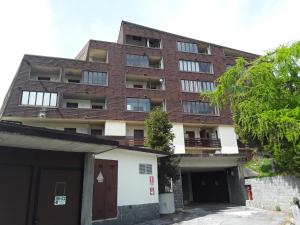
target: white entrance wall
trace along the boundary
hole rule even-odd
[[[94,157],[98,159],[118,160],[118,194],[117,198],[118,206],[133,205],[145,204],[154,203],[158,203],[158,191],[157,168],[157,156],[154,154],[132,151],[120,149],[114,150],[99,154]],[[139,174],[139,163],[152,164],[152,174]],[[154,176],[154,185],[152,186],[150,184],[150,176]],[[154,195],[150,195],[150,187],[154,188]]]
[[[126,123],[123,121],[116,121],[108,120],[106,121],[105,122],[105,136],[126,136]]]
[[[230,126],[224,126],[222,125],[218,127],[218,134],[221,142],[222,150],[221,148],[221,153],[226,154],[233,154],[238,153],[237,138],[236,134],[234,130],[234,127]]]
[[[174,153],[177,154],[184,154],[185,152],[185,146],[184,135],[184,131],[183,124],[181,123],[173,123],[172,126],[173,124],[172,132],[174,133],[175,137],[173,141],[173,144],[175,148]]]

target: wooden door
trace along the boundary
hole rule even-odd
[[[118,161],[97,159],[95,161],[94,177],[93,196],[93,217],[92,215],[93,220],[97,220],[111,218],[117,218],[117,190],[118,168]]]
[[[36,212],[33,225],[80,225],[81,193],[81,183],[82,175],[80,170],[68,169],[41,169],[40,173],[39,186],[39,190],[37,200],[37,205]]]
[[[0,165],[0,178],[1,182],[0,187],[0,224],[11,225],[27,225],[27,216],[29,201],[29,194],[31,185],[32,167],[30,166],[6,165]]]

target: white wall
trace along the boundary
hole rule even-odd
[[[145,204],[152,203],[158,203],[158,191],[157,168],[157,160],[156,155],[153,154],[137,152],[119,149],[115,150],[96,155],[95,158],[98,159],[118,160],[118,187],[117,198],[118,206],[131,205]],[[152,176],[154,176],[154,185],[152,186],[150,184],[150,174],[139,174],[139,164],[141,163],[152,164]],[[155,194],[150,196],[150,187],[154,186]]]
[[[219,138],[221,142],[222,150],[221,148],[221,153],[228,154],[234,154],[238,153],[237,138],[236,134],[234,130],[234,127],[230,126],[219,126],[218,128],[218,132]]]
[[[184,131],[183,124],[181,123],[173,123],[172,126],[173,124],[172,132],[174,133],[175,137],[173,141],[173,144],[175,147],[174,153],[177,154],[184,154],[185,152],[185,146],[184,135]]]
[[[64,130],[64,128],[76,128],[76,132],[80,133],[89,134],[90,134],[91,129],[102,129],[102,130],[104,134],[104,127],[103,125],[95,124],[90,124],[72,123],[66,123],[60,122],[62,123],[50,122],[43,122],[45,123],[39,122],[28,122],[24,121],[23,124],[26,125],[32,126],[43,127],[51,129]]]
[[[125,121],[118,121],[109,120],[105,121],[105,135],[108,136],[126,136],[126,125]]]

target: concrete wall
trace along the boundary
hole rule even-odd
[[[173,144],[175,148],[174,153],[177,154],[184,154],[185,152],[184,132],[183,124],[181,123],[173,123],[172,126],[173,124],[172,132],[174,133],[175,137],[173,141]]]
[[[231,126],[222,126],[222,125],[218,127],[218,134],[221,142],[221,146],[222,146],[221,152],[225,154],[231,154],[238,153],[237,138],[236,134],[233,127]]]
[[[237,166],[226,170],[227,174],[227,180],[228,184],[229,196],[230,203],[241,205],[245,205],[246,199],[246,195],[244,185],[244,178],[242,174],[241,173],[241,169]]]
[[[108,136],[126,136],[126,123],[123,121],[118,121],[109,120],[105,121],[105,135]]]
[[[102,153],[95,156],[96,159],[103,159],[118,160],[118,206],[134,205],[154,203],[158,203],[158,191],[157,168],[157,160],[156,155],[153,154],[137,152],[125,150],[115,150],[103,153]],[[152,174],[139,174],[139,163],[146,163],[152,165]],[[154,185],[152,186],[150,184],[150,176],[154,176]],[[150,187],[155,187],[154,188],[154,195],[150,195]]]
[[[253,196],[253,200],[248,200],[246,205],[255,207],[260,208],[275,210],[278,205],[282,211],[290,211],[290,204],[293,197],[298,197],[300,200],[300,179],[292,176],[276,176],[274,177],[258,178],[248,179],[244,180],[246,185],[251,185],[252,189]]]

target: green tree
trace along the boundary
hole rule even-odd
[[[145,122],[145,126],[147,131],[147,137],[146,144],[153,149],[162,151],[166,152],[170,154],[170,156],[166,157],[159,158],[158,163],[158,170],[159,192],[164,193],[170,191],[171,183],[171,179],[174,183],[178,178],[178,167],[179,159],[173,156],[174,150],[173,143],[174,135],[172,132],[172,125],[169,121],[167,112],[162,111],[160,108],[156,108],[150,112],[149,116]]]
[[[238,134],[242,139],[252,142],[259,143],[263,150],[274,158],[276,167],[279,172],[286,172],[300,176],[300,42],[296,42],[290,45],[283,45],[271,52],[269,52],[253,61],[249,62],[242,58],[237,58],[235,66],[229,68],[217,81],[218,85],[213,92],[202,94],[215,105],[223,108],[229,101],[235,127]]]

